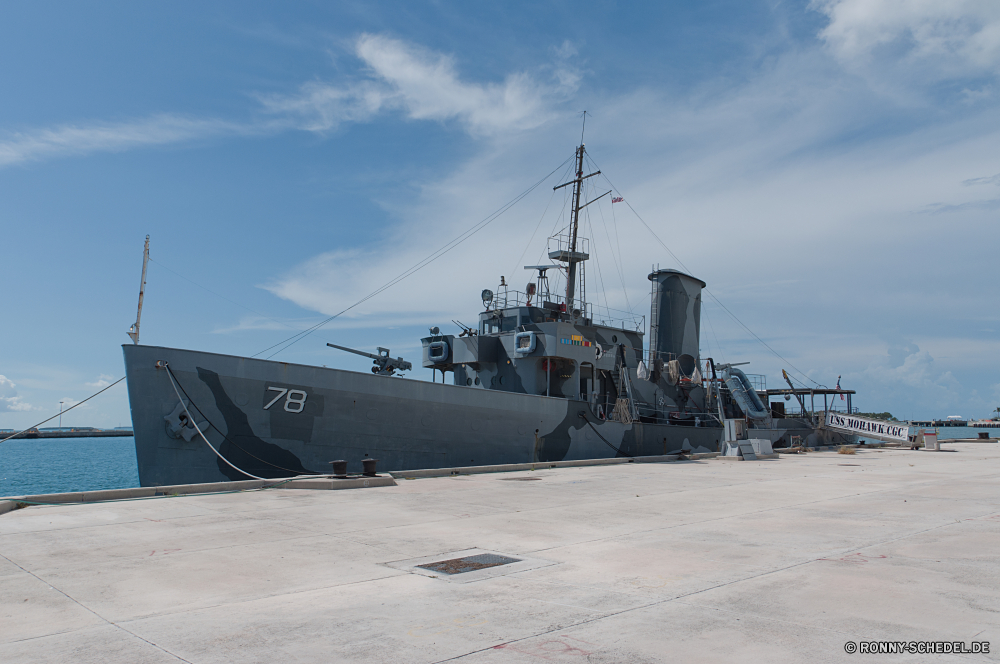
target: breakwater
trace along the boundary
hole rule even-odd
[[[63,438],[98,438],[121,437],[132,437],[134,432],[130,429],[113,429],[109,430],[89,429],[35,430],[36,429],[29,430],[17,435],[15,439]],[[12,430],[5,432],[0,431],[0,440],[12,435],[17,432]]]

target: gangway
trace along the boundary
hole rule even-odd
[[[818,428],[848,435],[856,435],[885,442],[909,443],[910,425],[902,423],[858,416],[853,414],[852,397],[856,391],[837,388],[796,388],[790,385],[790,389],[766,389],[767,398],[782,396],[789,400],[793,396],[805,410],[807,396],[810,409],[801,411],[800,417],[810,417]],[[846,413],[833,410],[830,403],[831,396],[835,402],[837,396],[846,401]],[[772,417],[782,417],[776,413],[777,403],[770,403]],[[823,396],[822,409],[817,409],[816,396]]]
[[[844,434],[861,436],[885,442],[897,442],[908,443],[910,426],[904,423],[887,421],[831,411],[827,411],[824,420],[819,426],[824,429]]]

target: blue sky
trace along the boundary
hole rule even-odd
[[[817,0],[812,2],[518,3],[478,7],[463,3],[115,3],[43,2],[0,5],[0,217],[5,272],[0,376],[0,427],[28,426],[124,374],[120,347],[135,313],[143,238],[150,233],[152,252],[142,342],[249,356],[352,304],[501,207],[568,158],[579,138],[581,110],[589,111],[586,140],[590,156],[680,261],[676,262],[624,206],[602,202],[589,208],[598,262],[588,276],[592,300],[648,313],[648,266],[683,267],[708,282],[712,294],[785,359],[781,361],[706,296],[702,355],[749,364],[776,386],[784,366],[800,379],[859,390],[855,405],[904,417],[985,416],[1000,404],[996,269],[1000,199],[1000,6],[988,1]],[[501,274],[521,289],[528,276],[519,266],[537,261],[564,199],[551,193],[553,180],[455,250],[277,356],[283,360],[367,370],[367,362],[326,348],[327,341],[369,349],[381,344],[414,361],[427,326],[475,321],[481,288],[495,288]],[[63,424],[110,426],[130,423],[123,384],[72,412]],[[621,248],[600,240],[617,230]]]

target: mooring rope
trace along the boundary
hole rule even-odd
[[[623,451],[604,438],[590,420],[586,416],[585,412],[581,411],[579,416],[584,419],[586,423],[590,426],[601,440],[618,454],[630,458],[634,458],[634,456]]]
[[[126,377],[122,377],[94,394],[53,416],[26,429],[18,432],[1,440],[0,443],[1,444],[31,430],[60,416],[79,406],[114,386],[123,381]]]
[[[324,476],[324,473],[309,472],[301,473],[294,469],[287,468],[273,463],[255,455],[242,447],[226,435],[208,416],[201,407],[197,405],[177,379],[177,386],[190,403],[198,412],[211,428],[215,429],[223,439],[245,454],[267,465],[280,470],[295,474],[295,476]]]
[[[166,361],[163,361],[163,365],[167,372],[176,395],[183,408],[185,413],[188,417],[188,421],[208,447],[226,464],[237,471],[251,478],[268,482],[267,478],[259,477],[241,469],[234,465],[219,452],[206,438],[191,415],[178,389],[171,369]]]

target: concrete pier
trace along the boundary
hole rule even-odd
[[[953,453],[887,449],[859,450],[853,455],[822,451],[733,464],[716,459],[574,467],[408,479],[397,473],[396,485],[333,491],[276,488],[238,493],[178,496],[19,509],[0,516],[0,662],[153,662],[442,662],[989,661],[1000,660],[1000,451],[995,444],[944,444]],[[989,655],[848,655],[846,642],[990,641]]]

